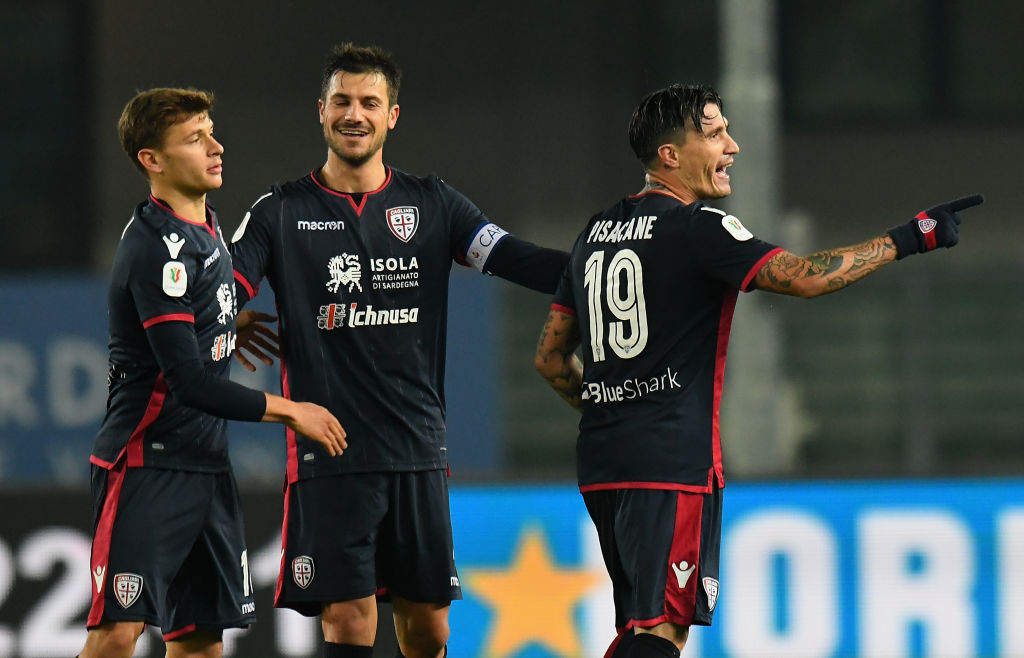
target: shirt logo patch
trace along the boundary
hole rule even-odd
[[[707,597],[709,612],[714,610],[719,592],[719,583],[716,579],[708,577],[703,578],[703,584]]]
[[[220,308],[220,313],[217,318],[218,323],[224,324],[235,315],[235,301],[232,287],[226,283],[222,283],[218,289],[216,294],[218,303]]]
[[[235,349],[237,336],[230,331],[219,335],[213,341],[211,348],[211,357],[214,361],[218,361],[230,355]]]
[[[141,593],[143,586],[143,577],[137,574],[127,573],[122,573],[114,575],[113,584],[115,596],[119,604],[126,609],[135,603]]]
[[[169,261],[163,266],[162,287],[164,293],[171,297],[181,297],[187,290],[187,273],[183,263],[176,261]]]
[[[344,326],[344,322],[346,314],[346,307],[342,304],[333,303],[319,306],[319,313],[317,319],[317,325],[319,329],[330,330]]]
[[[742,225],[738,219],[732,215],[726,215],[722,220],[722,225],[737,241],[746,241],[754,237],[752,233]]]
[[[350,294],[355,286],[362,292],[360,280],[362,271],[358,254],[350,254],[344,253],[339,256],[332,257],[328,263],[330,279],[326,286],[330,292],[337,293],[340,286],[346,285]]]
[[[677,579],[677,584],[680,589],[685,589],[687,583],[691,575],[696,568],[696,564],[688,565],[687,561],[683,560],[678,563],[678,564],[670,562],[671,567]]]
[[[297,586],[303,589],[308,588],[314,578],[315,572],[313,559],[308,556],[300,555],[293,559],[292,564],[292,573],[293,579]]]
[[[203,266],[204,270],[207,269],[215,262],[220,258],[221,254],[219,247],[217,247],[211,255],[204,260]]]
[[[418,208],[413,206],[404,206],[387,209],[385,212],[388,226],[394,236],[404,242],[409,242],[415,233],[419,223]]]
[[[96,585],[96,589],[97,593],[101,593],[102,591],[103,582],[106,570],[106,565],[97,565],[94,570],[92,575]]]
[[[184,238],[179,237],[177,233],[171,233],[170,236],[163,236],[163,240],[168,249],[171,258],[174,259],[178,258],[178,255],[185,242]]]

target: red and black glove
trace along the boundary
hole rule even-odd
[[[951,248],[959,242],[958,227],[962,220],[958,212],[981,204],[985,199],[980,193],[935,206],[919,213],[909,222],[890,229],[887,233],[892,239],[897,249],[897,260],[913,254],[927,252],[939,247]]]

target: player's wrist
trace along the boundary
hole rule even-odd
[[[897,250],[897,260],[903,259],[907,256],[925,251],[927,249],[922,249],[918,236],[920,232],[917,226],[917,219],[914,219],[909,222],[889,229],[887,233],[892,240]]]

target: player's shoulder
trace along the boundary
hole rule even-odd
[[[690,205],[695,206],[694,218],[702,224],[707,221],[709,226],[713,226],[717,229],[723,230],[735,239],[742,242],[749,240],[755,236],[743,225],[737,217],[725,211],[702,202],[697,202]]]
[[[114,263],[114,271],[121,271],[123,276],[148,263],[159,261],[180,259],[183,252],[189,252],[190,236],[185,235],[184,225],[169,213],[164,211],[149,200],[136,206],[130,219],[123,229],[115,252]]]
[[[430,192],[435,192],[442,189],[451,187],[436,173],[432,172],[425,175],[417,175],[409,173],[395,167],[389,167],[390,184],[406,189],[415,189]]]
[[[149,198],[136,206],[128,223],[124,228],[121,235],[121,243],[138,247],[147,243],[159,243],[162,235],[168,235],[174,231],[175,218],[170,212]]]

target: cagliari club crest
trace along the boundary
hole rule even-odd
[[[307,589],[314,577],[314,564],[311,557],[300,555],[293,559],[292,564],[292,573],[294,582],[302,589]]]
[[[136,602],[143,588],[143,577],[137,574],[127,573],[118,573],[113,578],[113,585],[115,597],[121,606],[126,609]]]
[[[710,577],[705,577],[703,580],[703,584],[707,598],[709,611],[713,611],[716,604],[719,592],[719,581]]]
[[[413,206],[404,206],[386,209],[386,217],[389,229],[398,238],[404,242],[409,242],[415,233],[419,223],[418,212],[418,208]]]

